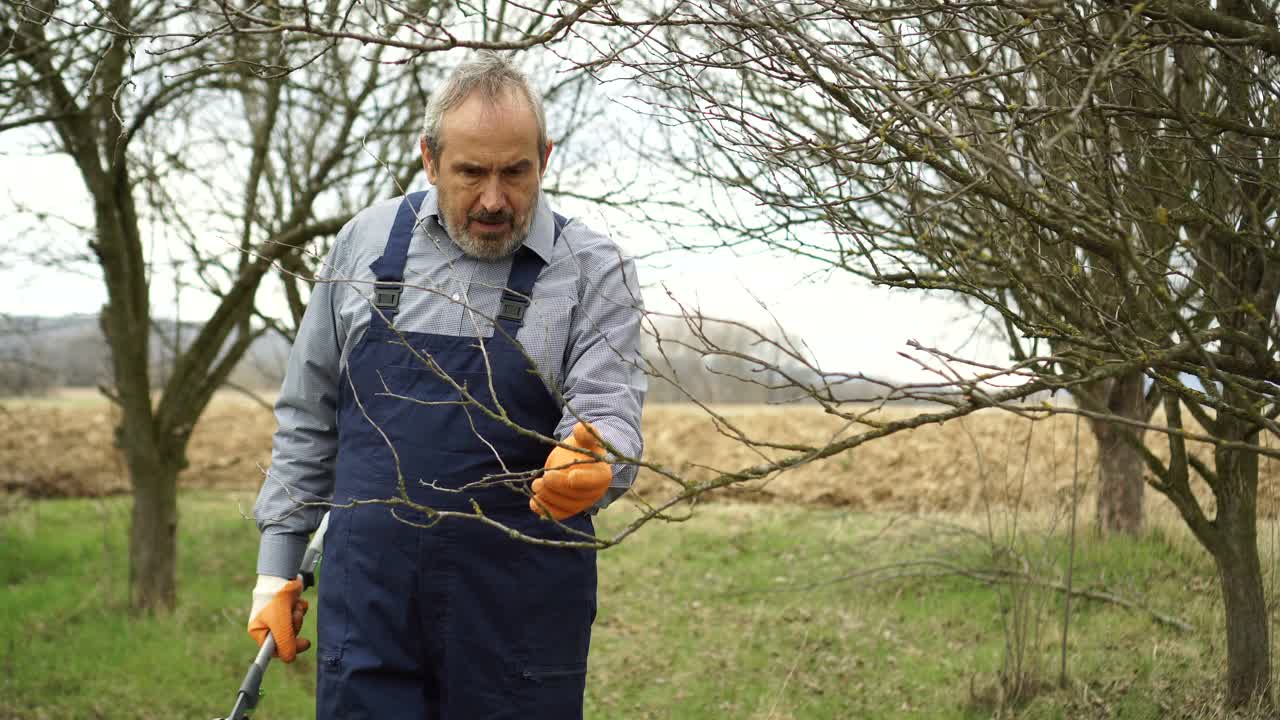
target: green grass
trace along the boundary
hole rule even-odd
[[[586,704],[588,718],[767,719],[808,718],[991,717],[1015,587],[988,585],[911,563],[929,558],[972,569],[988,569],[996,562],[976,520],[915,518],[825,510],[725,504],[706,506],[688,523],[651,525],[600,558],[600,609],[595,629]],[[253,649],[243,629],[254,564],[257,530],[240,514],[250,495],[204,492],[182,496],[179,608],[167,617],[133,617],[126,611],[128,499],[48,501],[10,506],[0,523],[0,718],[210,718],[227,712]],[[1074,601],[1066,688],[1056,686],[1063,606],[1060,592],[1027,589],[1023,606],[1034,636],[1029,656],[1043,687],[1013,715],[1028,718],[1114,717],[1118,718],[1199,717],[1187,709],[1212,704],[1222,670],[1220,607],[1211,563],[1183,539],[1157,531],[1138,541],[1097,540],[1082,532],[1076,558],[1076,587],[1104,587],[1195,625],[1190,635],[1158,624],[1142,613],[1090,601]],[[306,718],[312,715],[314,652],[290,666],[272,665],[259,718]],[[1017,543],[1033,572],[1058,580],[1067,546],[1061,535],[1032,530]],[[599,519],[604,533],[622,527],[633,511],[620,507]]]

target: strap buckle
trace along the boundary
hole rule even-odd
[[[504,293],[501,299],[500,308],[498,315],[499,319],[517,322],[522,322],[530,303],[528,299],[509,293]]]
[[[397,308],[403,287],[399,285],[375,285],[374,292],[374,305],[379,308],[386,309]]]

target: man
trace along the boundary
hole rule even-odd
[[[441,720],[580,718],[596,583],[594,551],[516,540],[493,522],[540,540],[580,541],[593,531],[589,514],[626,491],[634,477],[635,465],[607,464],[603,458],[639,457],[642,445],[639,426],[645,383],[639,364],[639,291],[633,266],[604,235],[552,213],[539,186],[551,152],[541,101],[518,70],[496,54],[478,54],[462,64],[429,101],[421,144],[424,167],[434,189],[373,206],[357,215],[339,234],[297,335],[279,400],[271,469],[254,509],[262,535],[249,632],[260,642],[270,630],[286,662],[310,644],[296,635],[306,608],[294,577],[309,534],[332,502],[319,597],[318,718],[429,718]],[[385,502],[398,497],[441,512],[444,516]]]

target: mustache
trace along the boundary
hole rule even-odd
[[[481,213],[467,214],[468,223],[473,222],[477,222],[485,224],[510,224],[513,220],[513,214],[509,212],[501,211],[496,213]]]

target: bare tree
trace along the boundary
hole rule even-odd
[[[100,320],[111,351],[113,380],[104,390],[122,410],[117,442],[126,457],[135,494],[130,543],[131,603],[139,609],[170,608],[175,600],[176,483],[193,425],[255,339],[270,331],[290,337],[304,310],[310,283],[324,254],[324,243],[361,207],[410,187],[422,167],[414,149],[421,109],[436,71],[433,54],[456,48],[523,49],[555,40],[596,4],[553,3],[537,8],[502,1],[480,16],[452,3],[265,5],[207,2],[177,8],[161,2],[107,3],[6,2],[0,9],[0,130],[47,138],[42,149],[72,158],[93,206],[93,227],[81,227],[46,208],[22,213],[30,220],[82,233],[89,241],[90,254],[67,253],[67,262],[86,261],[98,266],[109,298]],[[584,73],[557,76],[546,98],[568,136],[597,106],[583,100]],[[198,325],[156,322],[193,293],[214,299],[215,310]],[[259,300],[263,289],[282,289],[288,310],[276,314]],[[156,337],[169,360],[159,378],[151,371]],[[172,289],[156,282],[163,273],[173,279]]]
[[[416,171],[410,148],[428,65],[397,56],[384,44],[366,52],[356,43],[340,46],[338,35],[367,26],[394,33],[385,12],[311,13],[306,7],[245,10],[221,2],[181,9],[162,2],[70,3],[7,2],[0,11],[0,83],[5,99],[0,107],[0,131],[47,132],[49,149],[73,159],[93,208],[94,225],[87,232],[92,261],[99,267],[108,298],[100,319],[112,353],[112,384],[105,390],[122,411],[117,443],[125,454],[135,494],[130,545],[131,603],[138,609],[167,608],[175,602],[176,483],[192,428],[212,396],[257,336],[273,327],[288,327],[258,309],[256,297],[267,278],[298,270],[302,251],[314,240],[335,233],[361,203],[405,185]],[[154,309],[172,295],[152,282],[164,261],[156,245],[183,259],[187,278],[216,299],[215,311],[186,339],[174,330],[172,366],[162,387],[155,388],[149,372]],[[438,28],[448,24],[455,10],[443,7],[430,10]],[[537,43],[541,15],[530,20],[528,42]],[[292,312],[298,315],[303,299],[289,283]],[[290,24],[305,25],[309,33],[288,33]]]
[[[615,59],[651,87],[658,113],[694,131],[695,142],[677,151],[690,174],[744,191],[757,210],[707,215],[727,243],[763,243],[895,287],[959,292],[993,311],[1010,339],[1015,371],[1035,386],[1069,390],[1079,407],[1053,409],[1089,417],[1105,457],[1098,518],[1105,529],[1140,528],[1143,467],[1217,563],[1226,606],[1229,706],[1270,701],[1270,646],[1256,534],[1259,433],[1277,434],[1280,265],[1280,52],[1276,3],[1221,2],[1212,7],[1173,3],[858,3],[835,1],[764,6],[709,1],[668,12],[661,31],[621,23],[613,46],[629,48]],[[1211,465],[1188,454],[1184,409],[1192,414],[1216,448]],[[1156,430],[1172,456],[1165,464],[1142,443],[1145,430]],[[1002,400],[973,385],[970,399],[1001,406]],[[1212,504],[1203,504],[1193,490],[1198,480],[1212,492]]]

